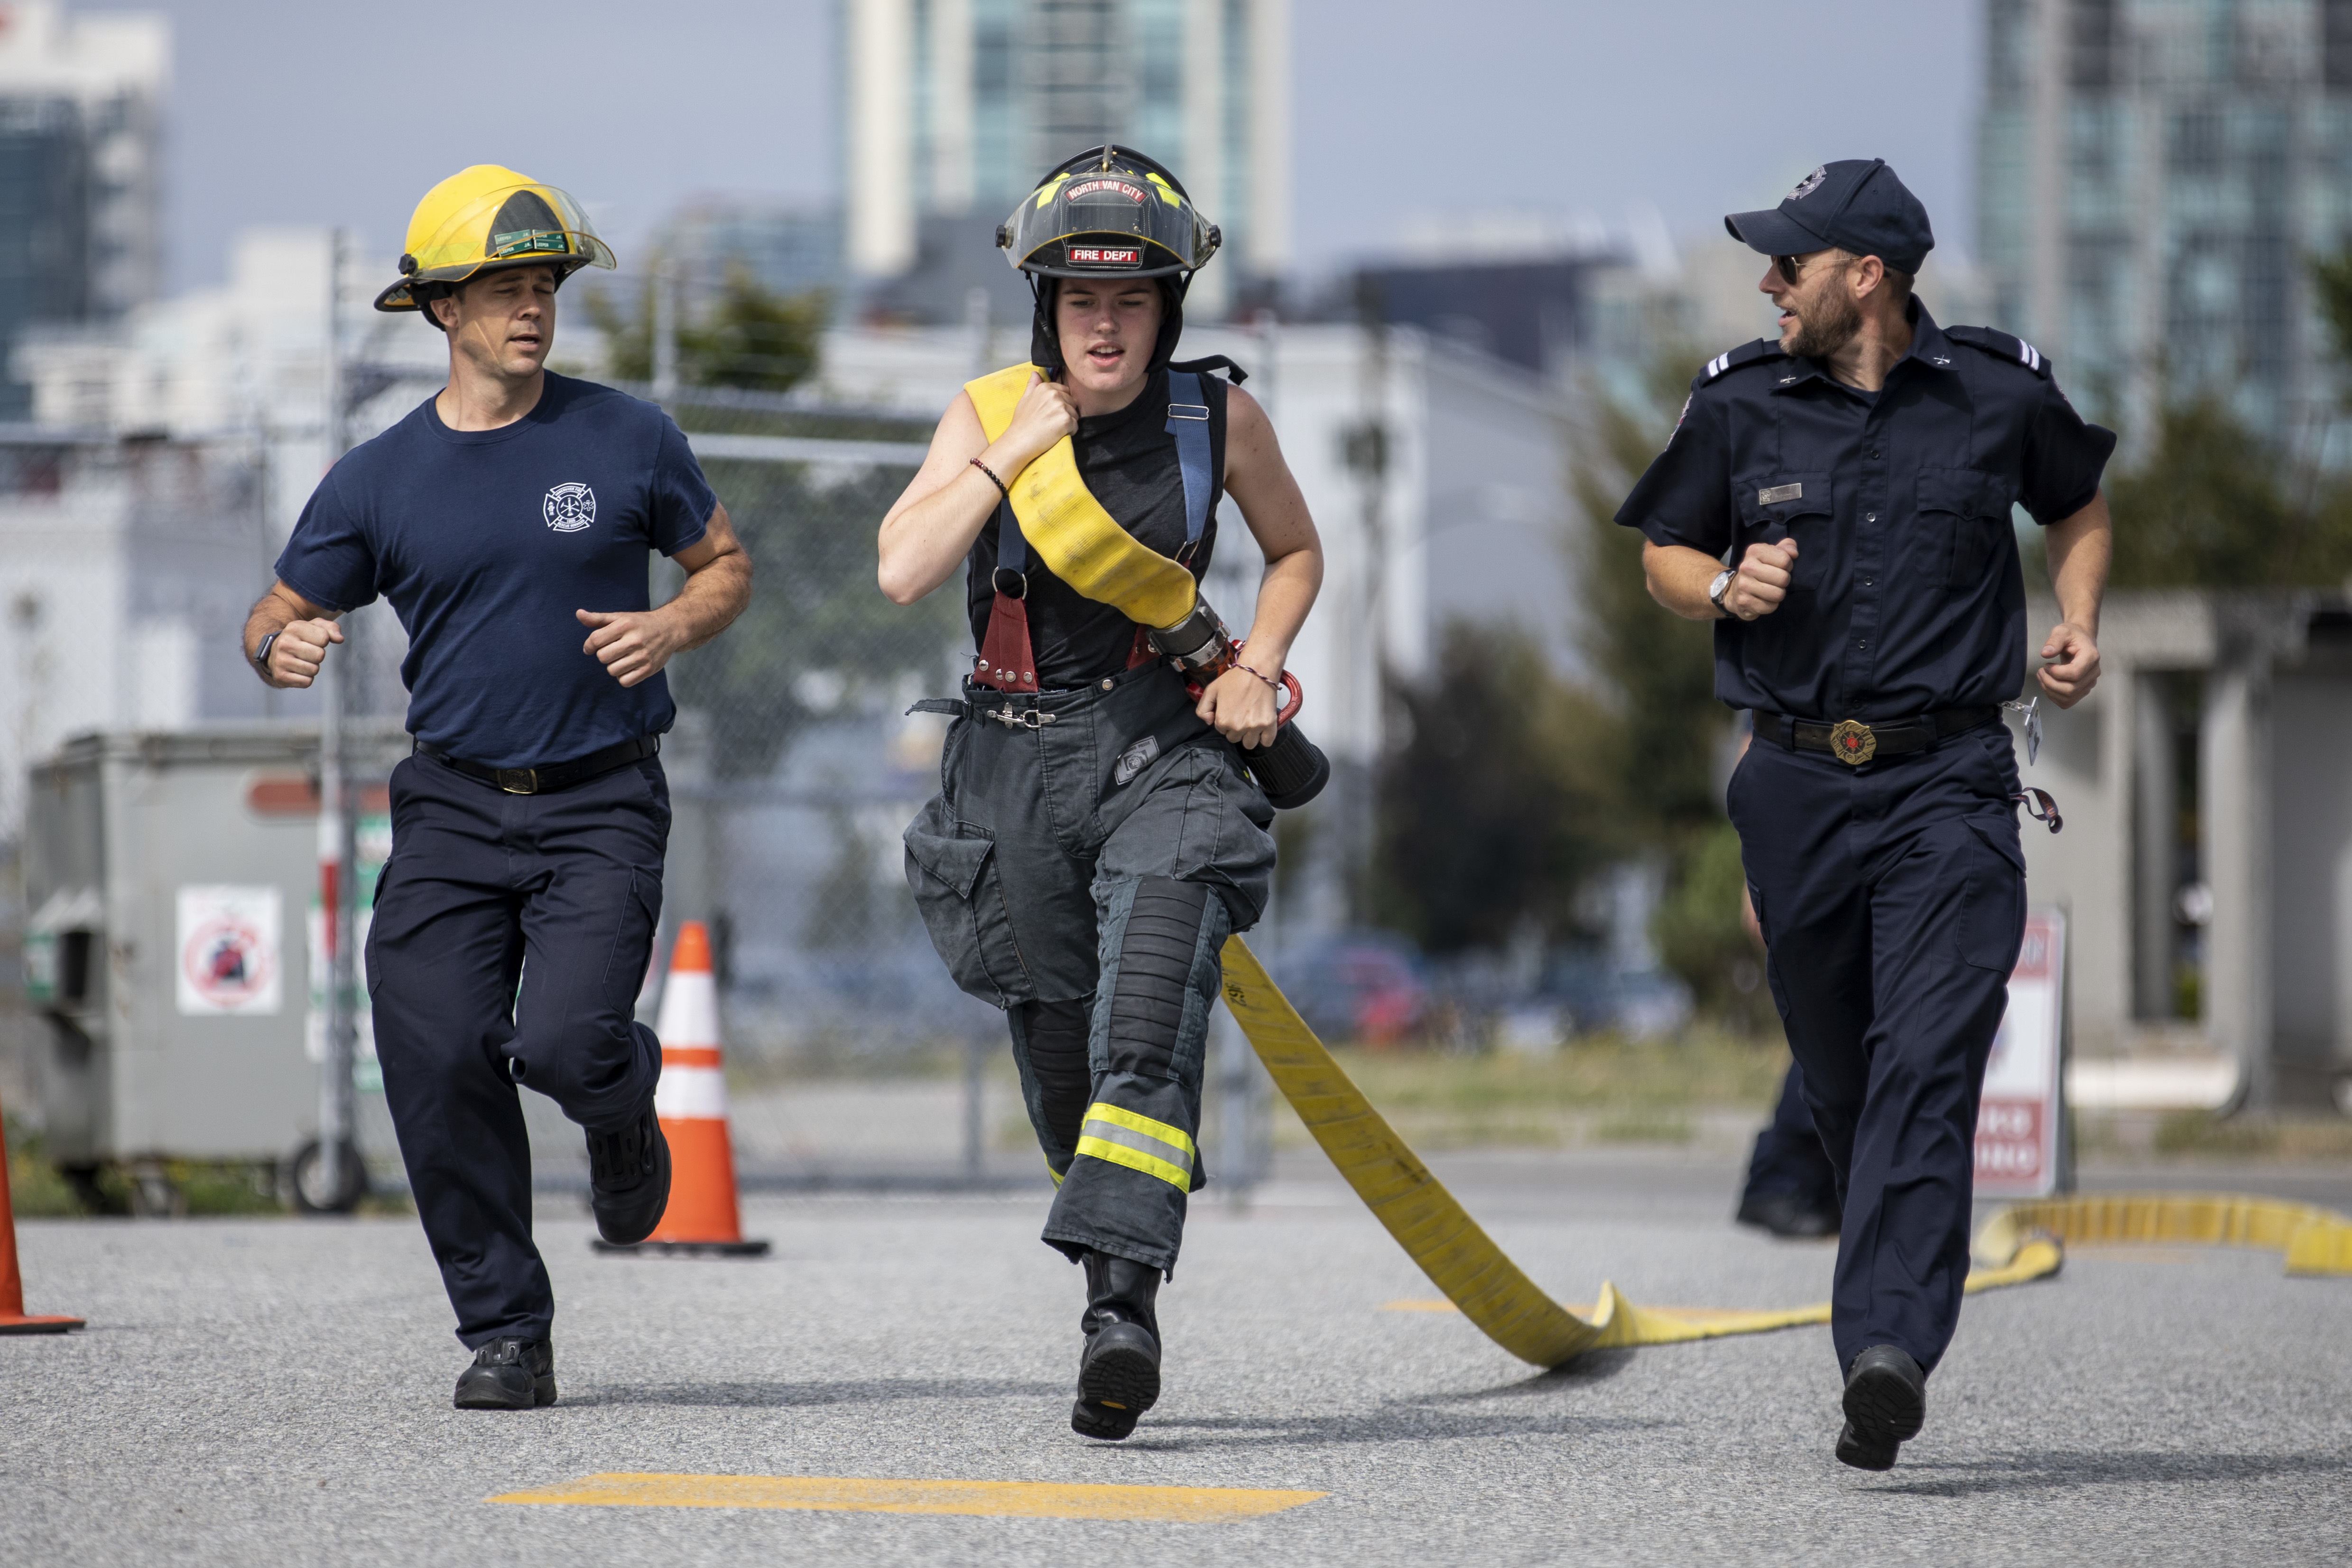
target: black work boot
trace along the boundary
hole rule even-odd
[[[586,1134],[592,1177],[591,1204],[603,1238],[613,1245],[632,1246],[645,1240],[659,1224],[668,1201],[671,1179],[670,1152],[650,1102],[634,1122],[621,1129]]]
[[[1081,1324],[1087,1338],[1082,1348],[1076,1402],[1072,1411],[1072,1430],[1089,1437],[1114,1442],[1131,1435],[1141,1413],[1150,1408],[1159,1397],[1160,1351],[1154,1300],[1161,1277],[1160,1269],[1111,1255],[1089,1251],[1083,1260],[1089,1301]]]
[[[527,1409],[556,1404],[558,1395],[552,1370],[551,1342],[548,1341],[499,1338],[481,1347],[457,1384],[454,1404],[458,1409]]]
[[[1737,1223],[1762,1229],[1778,1237],[1792,1239],[1815,1239],[1837,1236],[1843,1220],[1833,1199],[1824,1205],[1790,1193],[1770,1193],[1744,1199],[1737,1214]]]
[[[1843,1398],[1846,1423],[1836,1446],[1836,1458],[1853,1468],[1884,1471],[1894,1467],[1900,1444],[1916,1436],[1925,1423],[1925,1373],[1914,1358],[1900,1349],[1883,1345],[1864,1348],[1853,1360]]]

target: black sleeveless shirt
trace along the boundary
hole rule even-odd
[[[1118,413],[1080,419],[1074,441],[1076,466],[1085,483],[1105,510],[1141,543],[1172,559],[1186,538],[1184,496],[1175,439],[1165,428],[1170,400],[1168,375],[1163,372],[1152,374],[1132,403]],[[1045,690],[1071,689],[1126,668],[1137,625],[1116,607],[1085,598],[1049,572],[1032,545],[1027,552],[1027,617],[1039,688]],[[1209,421],[1212,485],[1209,515],[1201,544],[1187,563],[1196,579],[1207,570],[1214,544],[1225,451],[1227,381],[1205,371],[1200,374]],[[968,557],[967,601],[975,650],[985,634],[993,602],[992,574],[997,562],[1001,509],[984,524]]]

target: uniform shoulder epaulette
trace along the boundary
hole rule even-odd
[[[1783,357],[1783,352],[1776,341],[1759,338],[1726,352],[1708,361],[1692,383],[1694,391],[1714,382],[1731,370],[1769,357]]]
[[[2021,365],[2042,379],[2050,379],[2053,374],[2050,362],[2033,345],[2011,334],[1990,328],[1963,325],[1943,328],[1945,336],[1953,341],[1965,343],[1980,351]]]

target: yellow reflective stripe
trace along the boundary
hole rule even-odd
[[[1089,1106],[1084,1120],[1107,1121],[1166,1143],[1189,1159],[1198,1152],[1192,1138],[1181,1129],[1107,1102],[1097,1102]]]
[[[1041,1150],[1041,1156],[1045,1161],[1050,1177],[1057,1189],[1063,1183],[1064,1179],[1063,1174],[1054,1169],[1051,1163],[1050,1156],[1044,1155]]]
[[[1192,1165],[1196,1150],[1191,1137],[1179,1129],[1114,1105],[1098,1102],[1089,1107],[1076,1152],[1145,1173],[1189,1193],[1192,1185]]]
[[[1153,1155],[1093,1136],[1085,1136],[1078,1141],[1076,1152],[1147,1173],[1186,1192],[1191,1190],[1192,1172]]]
[[[1189,570],[1136,540],[1093,496],[1076,468],[1072,440],[1066,436],[1008,480],[1011,502],[1026,541],[1055,575],[1084,597],[1114,608],[1149,628],[1172,626],[1190,615],[1199,590]],[[1002,437],[1035,367],[1024,363],[965,384],[990,441]]]

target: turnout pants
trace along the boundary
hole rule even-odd
[[[551,1284],[531,1236],[531,1163],[518,1085],[549,1095],[573,1121],[602,1131],[632,1123],[653,1098],[661,1065],[655,1034],[633,1019],[660,910],[662,868],[671,813],[661,765],[651,757],[557,792],[511,795],[420,753],[397,764],[389,787],[394,848],[380,877],[366,954],[376,1043],[389,1107],[425,1233],[469,1350],[505,1336],[548,1338],[554,1310]]]
[[[2022,935],[2025,869],[2011,799],[2019,785],[2009,731],[1996,724],[1946,738],[1930,750],[1851,767],[1825,754],[1792,751],[1759,735],[1733,776],[1727,801],[1769,952],[1768,974],[1799,1068],[1813,1125],[1836,1174],[1844,1214],[1832,1294],[1832,1337],[1842,1373],[1869,1345],[1895,1345],[1932,1371],[1954,1334],[1968,1267],[1975,1124],[1982,1079]]]
[[[963,702],[927,705],[958,713],[944,743],[940,792],[905,831],[908,876],[935,946],[963,990],[1005,1010],[1029,1114],[1058,1189],[1042,1238],[1076,1260],[1090,1249],[1172,1272],[1190,1194],[1206,1179],[1196,1143],[1205,1040],[1225,936],[1255,924],[1271,889],[1271,808],[1228,744],[1199,720],[1179,678],[1157,661],[1073,691],[1007,696],[967,684]]]

